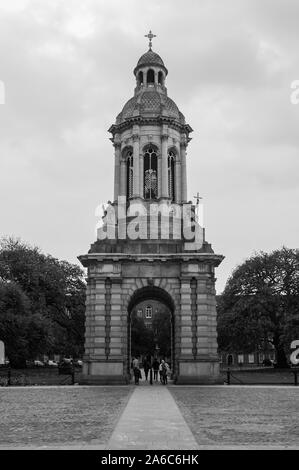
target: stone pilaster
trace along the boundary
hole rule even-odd
[[[139,179],[140,185],[139,190],[139,194],[143,199],[144,195],[144,158],[142,152],[139,156]]]
[[[121,279],[112,279],[111,292],[111,318],[110,322],[111,326],[111,333],[110,350],[111,358],[123,360],[123,337],[124,335],[122,317],[122,289],[121,285],[122,283]]]
[[[162,157],[161,153],[159,153],[158,158],[158,197],[160,198],[162,195]]]
[[[182,187],[181,194],[182,202],[187,202],[187,178],[186,159],[186,142],[184,141],[180,143],[181,167],[181,189]]]
[[[115,153],[114,172],[114,201],[116,201],[120,193],[120,162],[121,150],[121,146],[120,142],[116,142],[114,143]]]
[[[209,340],[210,333],[208,323],[209,323],[208,314],[208,304],[207,306],[208,299],[206,287],[206,277],[202,276],[197,283],[197,352],[199,356],[203,357],[208,357],[209,351]]]
[[[175,162],[175,202],[177,203],[181,203],[181,189],[182,184],[181,179],[181,162],[177,159]]]
[[[192,316],[191,314],[192,328],[192,351],[193,359],[196,360],[197,356],[197,281],[194,277],[191,281],[191,308]]]
[[[126,165],[126,161],[122,159],[120,163],[120,195],[122,196],[126,196],[126,180],[127,176],[126,174],[127,170]]]
[[[162,141],[162,159],[161,163],[162,169],[162,179],[161,196],[167,198],[169,197],[168,180],[168,155],[167,151],[168,143],[168,135],[163,133],[161,137]]]
[[[133,197],[139,197],[140,195],[139,166],[139,146],[140,148],[139,141],[139,136],[136,132],[132,137],[133,137]]]
[[[180,330],[181,347],[180,360],[188,359],[192,359],[192,321],[191,298],[191,293],[190,278],[182,278],[181,281],[180,297],[181,297],[181,332]]]

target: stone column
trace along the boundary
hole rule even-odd
[[[142,152],[139,156],[139,194],[143,199],[144,195],[144,158]]]
[[[168,180],[168,156],[167,152],[168,142],[168,135],[163,133],[162,138],[162,167],[162,179],[161,196],[167,198],[169,197]]]
[[[210,332],[209,321],[208,302],[208,298],[206,284],[206,277],[203,277],[197,280],[197,320],[196,324],[197,328],[197,352],[199,356],[209,356],[209,340]]]
[[[94,309],[94,314],[91,322],[93,341],[94,341],[93,358],[95,360],[102,360],[106,359],[106,337],[107,333],[106,314],[106,291],[105,278],[100,279],[96,279],[94,289],[90,294],[91,296],[89,300]]]
[[[133,138],[133,195],[134,197],[138,197],[140,196],[140,192],[139,183],[140,185],[139,178],[139,135],[134,133]]]
[[[175,165],[175,201],[176,203],[180,203],[181,201],[181,162],[177,159],[176,158]]]
[[[94,300],[95,294],[95,280],[91,278],[87,279],[86,296],[86,300],[85,304],[86,308],[85,315],[85,346],[84,361],[85,361],[84,368],[86,363],[87,365],[94,353],[94,337],[93,333],[94,325],[94,320],[95,304]],[[86,370],[85,372],[86,374],[90,371]]]
[[[114,201],[116,201],[120,193],[120,167],[121,145],[118,141],[114,143],[115,153],[114,172]]]
[[[126,186],[127,172],[127,168],[126,161],[122,159],[121,158],[120,165],[120,196],[126,196]]]
[[[112,279],[111,292],[111,306],[110,329],[110,356],[113,360],[117,359],[123,361],[123,345],[122,310],[122,290],[121,286],[122,280],[120,279]]]
[[[193,358],[192,351],[192,320],[191,297],[191,293],[190,278],[181,278],[181,287],[180,291],[181,297],[181,351],[180,358],[181,360]]]
[[[159,153],[158,158],[158,169],[157,167],[158,173],[158,197],[160,198],[162,194],[162,158],[161,153]]]
[[[186,159],[186,142],[181,142],[180,146],[181,154],[181,182],[182,192],[181,194],[182,202],[187,202],[187,178]]]

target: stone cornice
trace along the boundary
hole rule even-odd
[[[136,124],[141,125],[148,125],[153,124],[159,126],[162,124],[167,124],[173,128],[183,133],[189,134],[194,131],[189,124],[183,124],[172,118],[165,116],[150,117],[146,117],[136,116],[125,121],[119,124],[113,124],[107,131],[114,135],[117,133],[120,133],[130,128]]]
[[[185,253],[163,254],[153,254],[149,253],[141,254],[113,253],[91,253],[77,257],[84,267],[88,267],[88,265],[94,262],[134,262],[173,262],[205,263],[209,263],[215,266],[218,266],[224,258],[224,256],[211,253]]]

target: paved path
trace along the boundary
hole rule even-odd
[[[128,403],[116,426],[105,449],[113,450],[120,449],[184,449],[198,449],[198,445],[172,396],[166,387],[158,384],[152,386],[148,385],[143,385],[137,386],[130,398]]]

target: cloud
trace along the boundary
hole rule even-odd
[[[221,290],[233,265],[256,249],[296,245],[298,229],[295,201],[298,196],[298,130],[299,107],[290,104],[291,81],[299,79],[298,38],[298,2],[278,0],[238,0],[188,0],[183,4],[177,0],[153,0],[149,2],[133,0],[94,0],[63,2],[56,0],[1,0],[0,5],[0,80],[5,84],[6,102],[0,108],[0,159],[1,234],[16,234],[59,257],[75,261],[77,255],[86,251],[94,238],[95,207],[111,198],[113,190],[113,150],[107,130],[125,103],[133,94],[135,85],[133,70],[139,58],[147,49],[146,32],[151,28],[157,36],[154,40],[154,50],[160,54],[169,70],[167,84],[169,96],[176,102],[195,131],[188,150],[188,176],[190,197],[198,191],[204,195],[208,239],[218,253],[222,251],[228,257],[218,271],[218,289]],[[277,211],[283,214],[277,227]]]

